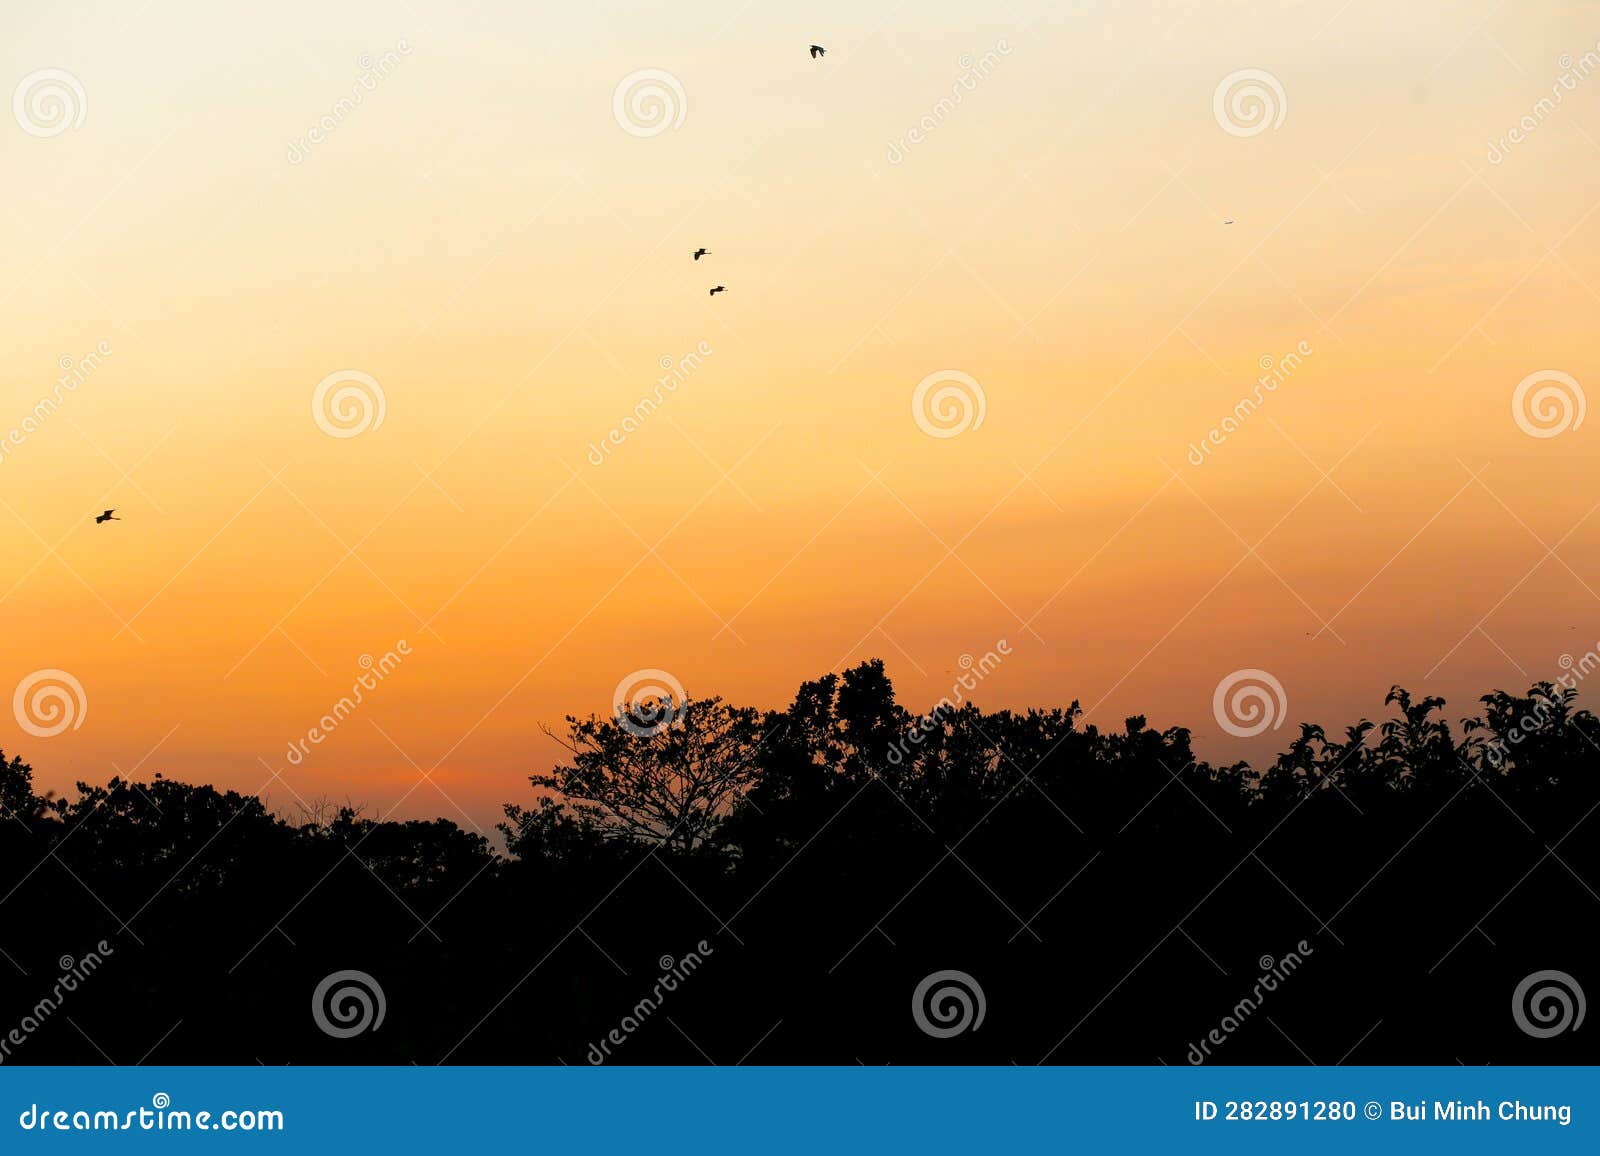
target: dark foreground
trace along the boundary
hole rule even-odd
[[[1270,767],[1198,763],[1183,729],[1154,732],[1136,717],[1118,734],[1081,726],[1074,708],[1022,715],[944,704],[925,727],[899,707],[879,663],[806,684],[786,712],[756,712],[705,699],[656,715],[574,722],[562,737],[571,757],[506,815],[506,856],[449,822],[382,822],[347,811],[274,816],[256,799],[161,779],[81,787],[73,800],[39,798],[20,759],[0,767],[0,1063],[1074,1063],[1593,1063],[1600,1059],[1600,1025],[1582,1025],[1583,988],[1600,993],[1599,721],[1552,685],[1484,698],[1478,718],[1451,726],[1439,701],[1391,693],[1387,722],[1330,734],[1306,725]]]

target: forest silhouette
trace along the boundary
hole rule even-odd
[[[161,778],[78,785],[75,797],[40,796],[27,762],[0,757],[0,1037],[15,1026],[3,1063],[746,1063],[1593,1063],[1600,1029],[1531,1035],[1512,1012],[1518,982],[1543,969],[1595,977],[1599,865],[1592,814],[1600,802],[1600,719],[1575,705],[1576,690],[1547,683],[1483,696],[1476,716],[1450,723],[1443,700],[1390,690],[1381,723],[1284,728],[1287,747],[1270,765],[1214,765],[1193,755],[1190,731],[1129,718],[1119,731],[1084,724],[1079,707],[986,713],[968,700],[916,714],[899,705],[881,661],[804,683],[790,706],[769,712],[709,699],[657,705],[653,713],[571,719],[554,734],[566,755],[505,810],[498,841],[442,820],[379,821],[354,806],[307,805],[275,813],[262,799]],[[312,1007],[319,983],[352,968],[376,981],[386,1014],[368,1030],[332,1034]],[[913,1004],[919,983],[941,971],[963,972],[982,993],[982,1020],[945,1035]],[[94,974],[40,1008],[63,968],[105,943]],[[1295,962],[1264,994],[1260,980]]]

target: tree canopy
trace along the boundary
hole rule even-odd
[[[1189,731],[1132,717],[1116,730],[1085,723],[1080,707],[989,712],[966,700],[915,713],[898,702],[882,663],[873,662],[804,683],[786,708],[763,711],[710,698],[675,704],[646,725],[624,714],[569,719],[555,736],[563,755],[506,809],[497,836],[325,804],[283,815],[256,797],[161,778],[79,785],[71,798],[37,793],[29,763],[0,755],[0,964],[13,974],[0,1013],[19,1021],[61,964],[103,940],[116,952],[72,998],[71,1019],[42,1024],[5,1062],[135,1062],[159,1043],[150,1062],[578,1062],[693,951],[701,966],[660,1000],[673,1002],[604,1054],[614,1062],[757,1062],[1180,1062],[1239,1002],[1265,965],[1294,950],[1303,962],[1265,1015],[1234,1026],[1206,1062],[1548,1062],[1596,1056],[1581,1034],[1540,1041],[1518,1030],[1505,1008],[1518,980],[1542,969],[1592,966],[1593,879],[1600,878],[1590,816],[1600,803],[1600,721],[1555,683],[1482,696],[1477,714],[1451,724],[1442,699],[1390,689],[1381,721],[1361,719],[1334,732],[1306,722],[1271,763],[1215,765],[1195,756]],[[320,1030],[306,1005],[324,977],[353,967],[381,984],[389,1014],[380,1029],[344,1039]],[[982,1029],[946,1039],[921,1030],[906,1008],[919,980],[955,968],[987,993]]]

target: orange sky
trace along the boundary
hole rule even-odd
[[[269,793],[277,806],[321,795],[487,826],[557,752],[537,724],[601,710],[630,671],[658,667],[693,693],[779,707],[802,679],[879,655],[914,708],[948,694],[963,656],[1011,647],[975,698],[989,708],[1082,702],[1105,725],[1133,712],[1192,726],[1209,757],[1266,757],[1306,718],[1339,726],[1377,711],[1391,682],[1447,696],[1456,717],[1484,690],[1552,676],[1600,640],[1595,419],[1537,438],[1512,413],[1518,382],[1551,369],[1593,389],[1600,221],[1600,9],[1588,3],[1246,4],[822,4],[787,13],[737,2],[550,12],[413,1],[406,6],[283,4],[247,20],[199,3],[3,13],[0,57],[14,106],[0,126],[6,196],[0,339],[0,616],[8,691],[39,670],[65,670],[84,688],[79,725],[46,738],[0,711],[0,742],[54,788],[134,769]],[[1224,732],[1211,711],[1218,681],[1252,667],[1283,685],[1290,726],[1245,739]],[[384,419],[352,437],[329,437],[311,411],[318,382],[349,370],[378,383]],[[984,419],[953,437],[930,437],[912,415],[918,382],[952,370]],[[411,650],[337,731],[292,765],[285,752],[400,639]],[[674,362],[702,348],[698,366],[597,466],[587,459]],[[1196,466],[1186,459],[1273,364],[1301,349],[1300,364]],[[1225,77],[1264,70],[1265,121],[1230,121]],[[665,121],[630,120],[625,77],[664,72]],[[62,366],[100,350],[77,389],[57,389]]]

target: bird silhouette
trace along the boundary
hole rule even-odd
[[[122,520],[119,518],[114,517],[114,508],[105,510],[102,514],[96,516],[94,520],[96,524],[102,523],[111,520]]]
[[[1224,225],[1230,225],[1234,224],[1234,219],[1229,218],[1224,220]]]
[[[692,255],[694,260],[698,261],[703,255],[708,255],[709,251],[705,248],[702,247],[697,249]]]
[[[725,286],[719,284],[709,291],[709,295],[714,295],[726,291]]]
[[[811,57],[814,59],[825,55],[825,50],[822,46],[813,44],[809,49]]]

